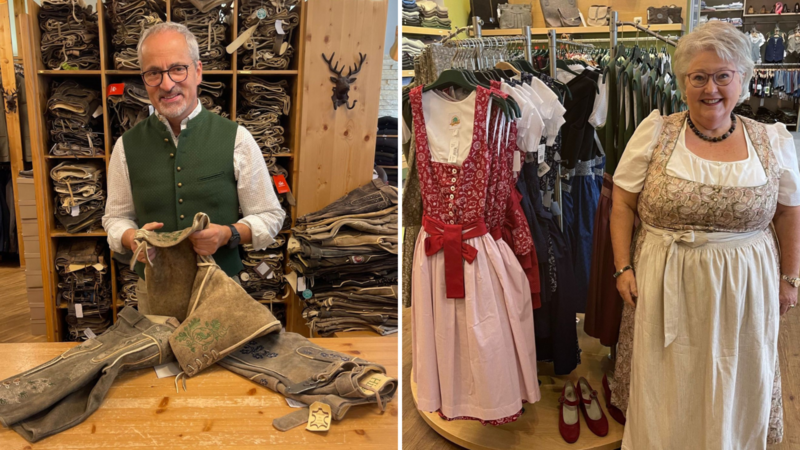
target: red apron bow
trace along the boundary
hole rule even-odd
[[[444,253],[446,292],[447,298],[465,298],[463,265],[461,263],[462,258],[471,264],[476,258],[478,250],[464,241],[468,239],[485,235],[487,231],[485,224],[482,220],[473,223],[448,225],[438,220],[425,216],[423,220],[423,227],[429,236],[425,240],[425,251],[427,256],[432,256],[442,249]]]

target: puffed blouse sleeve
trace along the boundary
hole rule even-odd
[[[642,189],[651,158],[663,125],[663,118],[658,110],[653,110],[638,126],[628,143],[618,164],[613,177],[614,184],[631,193],[640,193]]]
[[[785,206],[796,206],[800,205],[800,171],[793,137],[782,123],[775,124],[766,126],[770,144],[773,152],[777,160],[781,172],[779,184],[778,203]]]

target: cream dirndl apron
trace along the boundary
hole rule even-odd
[[[652,157],[637,207],[643,225],[637,230],[632,249],[639,295],[636,308],[624,307],[611,402],[627,414],[622,449],[761,449],[782,439],[782,404],[777,354],[780,273],[777,241],[770,224],[776,210],[780,171],[770,145],[765,126],[752,120],[740,118],[766,172],[768,183],[755,187],[734,187],[710,185],[669,176],[666,168],[687,115],[685,111],[665,118],[661,136]]]

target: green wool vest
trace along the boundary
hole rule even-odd
[[[159,232],[177,231],[191,226],[196,212],[207,213],[212,223],[222,225],[235,224],[239,219],[239,202],[233,162],[234,148],[238,125],[203,108],[195,118],[188,121],[186,128],[181,131],[177,150],[166,126],[153,114],[122,135],[136,215],[140,226],[152,222],[161,222],[165,225]],[[230,276],[237,274],[244,268],[238,250],[222,246],[213,256],[217,264]],[[144,265],[138,262],[135,268],[140,277],[144,277]]]

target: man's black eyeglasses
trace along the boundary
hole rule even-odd
[[[157,87],[163,82],[163,74],[167,73],[169,77],[173,82],[178,83],[185,81],[188,76],[188,69],[189,65],[177,65],[165,70],[153,70],[142,72],[142,78],[145,84],[152,87]]]

